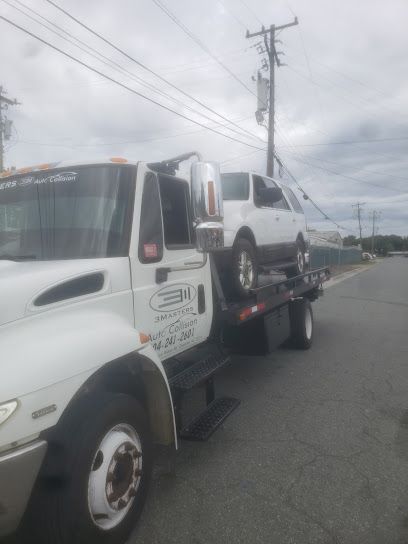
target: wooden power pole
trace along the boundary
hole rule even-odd
[[[246,38],[251,38],[259,36],[263,37],[266,50],[269,60],[269,70],[270,74],[269,85],[269,108],[268,137],[267,160],[267,176],[273,177],[274,173],[274,164],[275,146],[274,142],[275,128],[275,62],[278,67],[286,65],[280,61],[279,56],[280,52],[276,51],[276,32],[298,24],[298,20],[296,16],[293,22],[283,25],[278,26],[272,25],[268,28],[263,27],[260,31],[254,33],[250,33],[247,30]]]

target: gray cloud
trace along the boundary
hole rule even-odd
[[[251,7],[265,24],[286,22],[298,15],[301,27],[287,30],[280,35],[288,66],[277,70],[277,150],[303,186],[328,214],[347,228],[356,230],[351,204],[357,201],[367,202],[365,209],[382,209],[381,232],[407,234],[408,176],[407,140],[348,145],[301,147],[305,144],[408,136],[407,32],[408,5],[405,0],[394,0],[386,5],[380,0],[341,0],[280,1],[252,0]],[[5,164],[19,166],[76,157],[81,160],[115,155],[144,160],[158,160],[191,149],[198,149],[209,159],[225,161],[224,170],[249,169],[264,172],[266,158],[263,153],[208,132],[121,89],[0,22],[0,46],[1,84],[24,104],[9,111],[18,132],[8,146]],[[111,2],[104,0],[60,0],[62,6],[173,82],[262,139],[266,138],[265,129],[257,125],[254,118],[255,98],[179,30],[150,0]],[[245,26],[252,31],[259,29],[259,21],[237,0],[207,1],[167,0],[167,6],[255,92],[252,80],[260,61],[250,41],[245,39]],[[24,0],[28,5],[138,76],[177,97],[182,103],[171,107],[206,124],[206,120],[188,110],[186,106],[197,107],[92,36],[43,1]],[[94,59],[0,2],[0,12],[60,47],[132,87],[166,104],[172,103]],[[331,228],[310,204],[304,202],[310,225],[320,228]],[[255,145],[264,146],[260,141],[244,138]],[[333,172],[349,176],[355,180],[343,178]]]

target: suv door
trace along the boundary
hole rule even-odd
[[[253,174],[253,199],[257,210],[254,214],[255,227],[258,235],[258,244],[262,246],[261,251],[263,255],[263,261],[270,262],[286,258],[292,255],[293,251],[292,246],[295,240],[293,236],[292,213],[284,195],[280,201],[269,205],[261,204],[259,197],[259,189],[270,187],[279,187],[273,179]]]
[[[190,212],[189,184],[184,180],[147,171],[147,167],[139,166],[138,170],[131,256],[132,279],[134,303],[135,326],[137,330],[148,334],[153,345],[162,360],[206,340],[209,335],[212,319],[212,299],[210,266],[208,261],[202,268],[188,269],[189,264],[202,262],[204,257],[195,250]],[[156,272],[158,268],[174,268],[181,269],[167,274],[167,279],[161,283],[156,283]]]

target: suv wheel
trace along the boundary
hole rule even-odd
[[[304,251],[299,241],[297,243],[296,257],[296,261],[295,265],[285,270],[286,276],[289,278],[291,278],[305,273],[306,264]]]
[[[232,277],[235,293],[242,297],[248,297],[250,290],[255,288],[257,286],[258,274],[258,270],[255,247],[246,239],[238,239],[234,246],[232,256]]]

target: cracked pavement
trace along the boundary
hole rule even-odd
[[[266,357],[237,357],[216,382],[217,394],[226,394],[241,399],[241,405],[206,443],[182,442],[177,458],[176,475],[155,476],[144,513],[129,544],[271,543],[278,544],[408,544],[408,259],[393,258],[371,266],[367,270],[327,289],[325,296],[313,305],[315,314],[315,339],[311,350],[306,352],[281,349]]]

